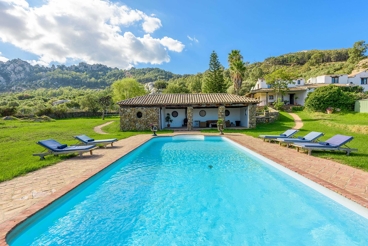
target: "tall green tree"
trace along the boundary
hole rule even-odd
[[[200,74],[198,74],[194,76],[190,76],[187,80],[188,80],[188,89],[189,89],[191,93],[201,93],[202,91],[202,75]]]
[[[348,54],[349,52],[349,57],[348,62],[353,63],[355,63],[359,61],[365,57],[365,53],[366,53],[368,48],[368,44],[364,43],[366,42],[362,40],[361,41],[355,42],[353,46],[353,48],[349,49]]]
[[[288,92],[288,85],[290,84],[294,84],[293,79],[297,76],[292,73],[288,72],[284,69],[279,69],[272,72],[272,73],[265,76],[265,81],[266,79],[267,84],[269,84],[275,93],[276,95],[276,101],[278,101],[278,97],[281,93],[281,95],[284,95],[287,90]]]
[[[91,112],[97,112],[99,108],[99,105],[97,96],[94,94],[87,94],[81,98],[79,103],[83,109],[87,110]]]
[[[130,78],[126,78],[119,80],[115,81],[112,85],[113,97],[114,102],[118,102],[119,101],[124,100],[135,97],[140,96],[147,94],[142,84],[141,84],[134,79]]]
[[[154,83],[154,87],[158,90],[160,91],[166,89],[167,85],[168,85],[167,81],[162,80],[158,80]]]
[[[189,90],[184,86],[180,84],[176,83],[169,83],[165,90],[162,92],[166,94],[174,93],[178,94],[179,93],[189,93]]]
[[[205,77],[202,90],[202,92],[207,93],[225,93],[226,91],[226,86],[223,73],[224,70],[222,65],[220,64],[217,53],[214,50],[211,54],[210,59],[209,69],[206,74]]]
[[[242,83],[244,75],[246,68],[244,61],[243,63],[243,58],[239,50],[232,50],[229,54],[228,59],[230,74],[232,80],[235,93],[236,94],[238,95],[242,86]]]

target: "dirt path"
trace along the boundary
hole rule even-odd
[[[106,132],[102,131],[102,129],[103,127],[108,125],[114,122],[115,121],[112,121],[108,122],[104,124],[94,127],[94,131],[99,134],[107,134]]]
[[[295,123],[295,127],[294,125],[293,129],[297,130],[302,128],[303,127],[303,123],[301,119],[297,114],[293,113],[289,113],[293,118]]]

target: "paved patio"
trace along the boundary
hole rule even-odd
[[[153,137],[150,135],[138,135],[116,142],[115,147],[95,150],[92,156],[86,154],[82,157],[75,157],[54,165],[47,167],[12,180],[0,183],[0,246],[5,245],[5,236],[8,231],[17,224],[28,217],[32,214],[50,203],[90,177],[97,173],[121,157]],[[308,155],[304,153],[299,153],[294,149],[283,147],[277,144],[267,143],[260,139],[240,134],[229,134],[224,135],[224,136],[292,170],[368,208],[368,172],[357,169],[328,160],[322,159]],[[201,132],[183,132],[165,135],[186,134],[201,134]],[[203,134],[201,135],[215,135],[213,134]]]

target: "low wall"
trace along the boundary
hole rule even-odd
[[[269,108],[269,112],[267,117],[263,111],[263,114],[259,114],[259,112],[256,117],[256,123],[272,123],[278,120],[279,118],[279,111],[275,110],[276,109]]]
[[[58,113],[46,114],[46,116],[47,116],[54,119],[58,119],[75,118],[97,117],[102,117],[102,112],[66,112],[64,113]],[[105,117],[108,116],[119,116],[119,114],[120,113],[116,112],[105,113]],[[20,118],[26,118],[34,116],[32,115],[15,115],[15,117]]]

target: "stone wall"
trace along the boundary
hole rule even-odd
[[[192,130],[193,128],[193,107],[187,107],[187,120],[188,118],[187,126],[187,130]]]
[[[77,118],[92,117],[101,117],[102,119],[102,112],[87,112],[82,111],[78,112],[71,112],[57,113],[45,114],[49,117],[55,119]],[[18,114],[14,116],[18,118],[23,118],[34,117],[34,115],[22,115]],[[105,117],[110,116],[117,116],[120,114],[117,112],[113,112],[105,114]]]
[[[130,108],[120,108],[120,128],[122,131],[139,130],[150,130],[150,124],[152,124],[157,125],[160,129],[159,124],[159,115],[160,109],[157,107],[146,108],[144,107],[134,107]],[[137,116],[141,116],[140,118]]]
[[[256,118],[257,105],[255,104],[250,104],[248,107],[249,119],[249,123],[248,127],[251,128],[255,128],[256,126],[257,121]]]
[[[218,120],[222,120],[223,122],[224,129],[226,127],[225,120],[225,106],[219,106],[218,109]]]
[[[258,123],[271,123],[277,121],[279,118],[279,112],[276,110],[272,108],[269,108],[269,112],[267,117],[265,114],[266,113],[260,114],[256,117],[257,124]]]

